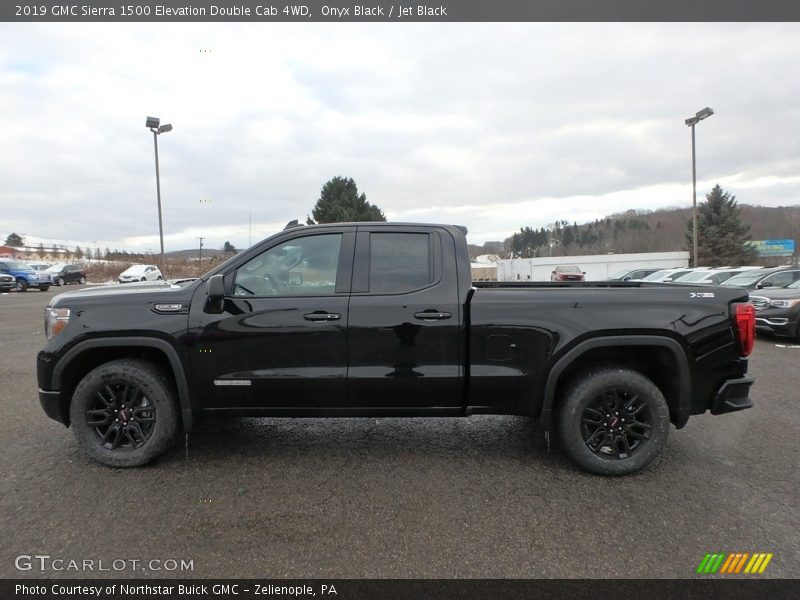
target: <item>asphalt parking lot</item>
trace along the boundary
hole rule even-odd
[[[464,419],[245,419],[205,420],[189,441],[188,460],[183,445],[149,467],[117,471],[92,462],[80,453],[70,431],[45,416],[38,404],[34,357],[43,344],[43,306],[58,291],[0,294],[0,577],[299,577],[342,578],[391,577],[525,578],[536,577],[691,577],[706,552],[769,552],[775,555],[763,576],[800,578],[800,369],[800,344],[774,338],[760,338],[751,361],[756,407],[738,414],[694,417],[683,431],[672,430],[665,454],[645,472],[625,478],[604,478],[582,473],[557,450],[547,453],[543,438],[529,418],[481,416]],[[15,557],[38,554],[66,560],[158,560],[163,567],[101,572],[16,570]],[[168,560],[192,560],[192,571],[167,571]]]

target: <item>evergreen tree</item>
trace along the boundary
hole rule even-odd
[[[74,251],[73,253],[75,257],[75,258],[79,259],[83,258],[84,254],[80,246],[76,246]]]
[[[356,184],[352,178],[345,178],[337,176],[325,183],[321,190],[320,197],[317,201],[312,212],[313,219],[318,223],[356,222],[371,221],[386,221],[384,214],[378,207],[367,202],[365,193],[359,194]]]
[[[21,247],[24,245],[24,241],[22,237],[18,234],[11,232],[7,237],[5,243],[6,246],[15,247]]]
[[[697,208],[698,218],[698,266],[740,265],[749,263],[758,256],[756,250],[744,243],[750,239],[750,227],[741,221],[740,208],[737,204],[734,196],[725,191],[717,184],[706,197],[706,202],[699,204]],[[693,226],[691,218],[687,225],[688,231],[686,235],[689,251],[693,252]]]
[[[225,241],[223,249],[223,252],[228,253],[236,253],[236,249],[229,241]]]

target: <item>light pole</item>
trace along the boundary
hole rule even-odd
[[[152,131],[154,136],[155,160],[157,190],[158,212],[160,243],[160,268],[163,274],[165,269],[164,256],[163,228],[161,202],[160,189],[160,179],[158,153],[158,142],[157,144],[158,135],[168,132],[172,130],[172,125],[168,124],[160,125],[160,119],[148,116],[146,120],[146,127]]]
[[[692,168],[693,200],[692,219],[693,227],[693,267],[698,267],[698,229],[697,214],[696,191],[696,164],[695,141],[695,125],[700,121],[714,114],[713,108],[707,107],[695,114],[695,116],[685,120],[685,124],[691,128],[692,152]]]

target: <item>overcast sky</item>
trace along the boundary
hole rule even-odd
[[[148,114],[173,124],[175,130],[159,137],[166,250],[196,247],[200,235],[208,247],[220,247],[226,239],[239,248],[249,245],[248,219],[251,214],[253,243],[310,213],[324,183],[336,174],[354,178],[359,188],[393,220],[466,224],[472,243],[504,239],[524,225],[540,227],[559,219],[582,222],[625,210],[691,205],[691,135],[682,121],[707,105],[717,113],[697,126],[699,198],[718,182],[742,203],[774,206],[800,204],[800,25],[796,24],[255,24],[4,24],[0,25],[0,235],[23,233],[28,240],[159,251],[152,134],[143,125]]]

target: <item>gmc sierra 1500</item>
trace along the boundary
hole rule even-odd
[[[195,415],[225,414],[284,417],[357,416],[466,416],[476,413],[528,415],[539,419],[547,436],[556,429],[562,448],[581,467],[599,474],[622,474],[637,471],[655,458],[664,446],[670,423],[681,429],[692,414],[731,412],[751,407],[746,356],[753,350],[755,315],[746,293],[734,288],[624,282],[472,283],[465,230],[456,226],[380,223],[351,223],[289,228],[245,251],[188,285],[95,288],[59,294],[45,310],[47,344],[38,357],[39,396],[46,414],[72,428],[80,445],[95,459],[110,466],[140,466],[164,452],[180,432],[189,433]]]

